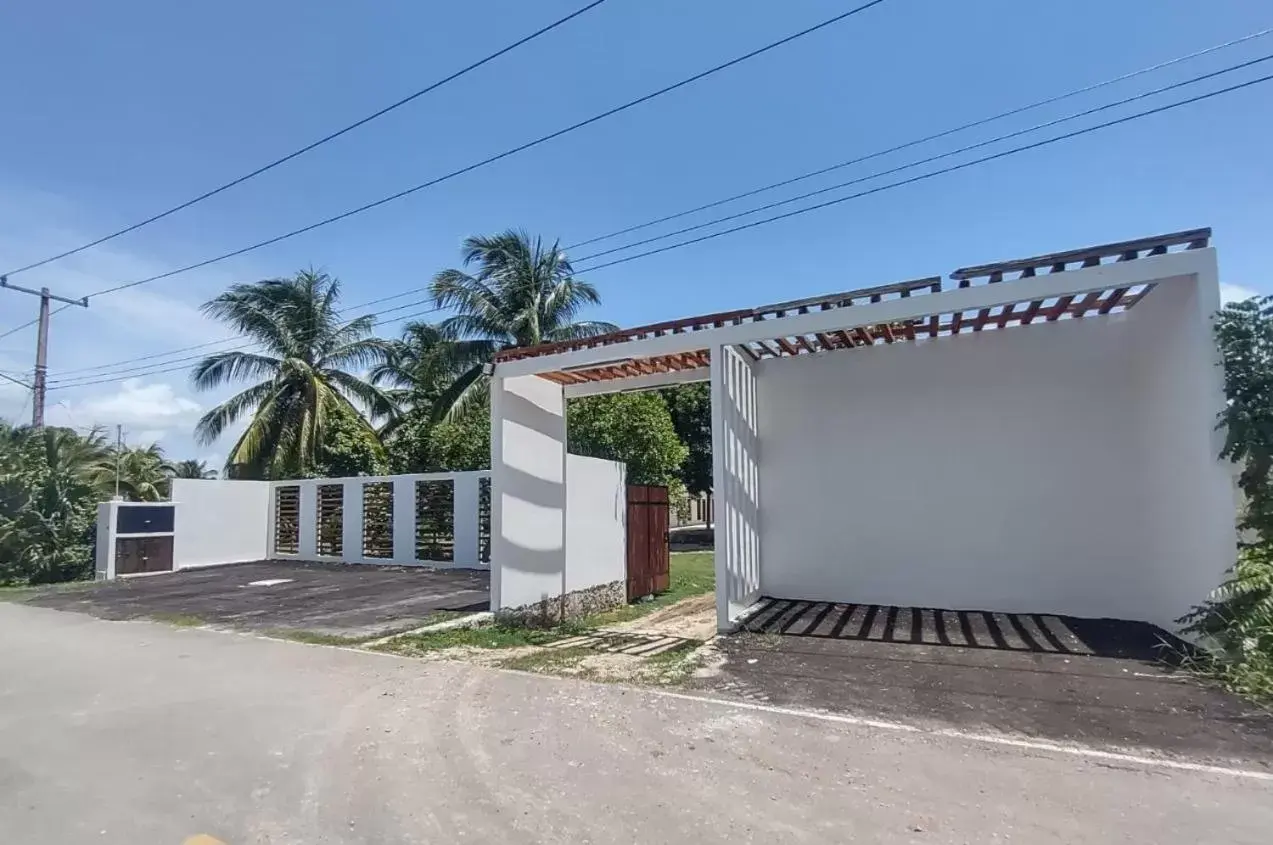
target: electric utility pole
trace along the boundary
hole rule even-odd
[[[0,287],[40,297],[35,371],[32,388],[33,398],[32,426],[36,429],[43,428],[47,374],[47,351],[51,301],[55,300],[71,305],[88,308],[88,298],[72,299],[52,294],[46,286],[38,290],[25,288],[10,284],[6,276],[0,276]]]

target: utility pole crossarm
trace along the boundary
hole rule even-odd
[[[71,305],[88,308],[88,297],[73,299],[52,294],[47,287],[38,290],[12,285],[5,276],[0,276],[0,288],[40,297],[36,359],[32,389],[33,399],[32,426],[37,429],[43,428],[47,375],[47,355],[50,309],[50,302],[54,300]]]

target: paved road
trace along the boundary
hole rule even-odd
[[[0,829],[6,842],[177,845],[201,833],[226,843],[647,842],[1027,842],[1266,843],[1273,826],[1273,778],[1146,765],[1116,758],[1063,753],[576,682],[381,656],[140,622],[112,622],[40,608],[0,604]]]

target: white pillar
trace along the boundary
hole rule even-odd
[[[298,555],[301,560],[314,560],[317,554],[317,482],[309,480],[295,482],[299,487],[298,505],[299,509],[298,520],[299,531],[298,548]]]
[[[566,432],[565,403],[562,386],[537,376],[504,377],[493,376],[491,388],[492,460],[492,542],[491,605],[494,610],[522,607],[563,595],[565,575]]]
[[[115,578],[116,519],[117,501],[98,503],[97,517],[95,575],[96,580],[110,580]]]
[[[392,479],[393,489],[393,562],[407,564],[416,563],[416,476],[397,476]]]
[[[718,629],[727,629],[732,621],[758,598],[760,590],[760,452],[757,426],[757,385],[751,362],[730,346],[717,346],[711,351],[711,376],[713,491],[715,510],[715,562]]]
[[[342,559],[347,562],[363,562],[363,486],[361,480],[354,479],[342,481]]]
[[[475,472],[462,472],[455,475],[453,479],[453,536],[454,548],[453,563],[462,566],[475,566],[479,564],[479,475]]]

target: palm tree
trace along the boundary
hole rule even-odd
[[[217,470],[208,467],[205,461],[194,459],[186,459],[172,465],[172,477],[186,479],[199,479],[203,480],[216,479],[218,475]]]
[[[166,498],[169,488],[169,480],[173,473],[173,467],[167,462],[162,450],[156,443],[143,448],[125,448],[116,455],[102,462],[100,476],[105,483],[113,485],[117,478],[119,494],[127,501],[138,501],[155,502]]]
[[[97,502],[109,495],[102,486],[101,467],[110,454],[104,435],[96,428],[83,437],[71,429],[51,427],[40,429],[6,426],[0,429],[0,583],[15,581],[42,583],[78,578],[92,571],[91,535]]]
[[[196,425],[196,439],[203,445],[211,444],[233,423],[251,413],[251,421],[230,452],[225,468],[233,477],[283,477],[301,475],[311,469],[332,414],[347,415],[371,431],[370,425],[353,402],[361,403],[373,418],[388,415],[393,407],[391,396],[352,372],[384,362],[390,352],[387,342],[371,336],[375,318],[367,315],[344,323],[338,320],[339,281],[323,273],[310,270],[297,273],[293,278],[235,285],[203,306],[203,312],[227,323],[259,346],[260,352],[228,351],[206,357],[195,369],[191,378],[196,389],[209,390],[234,381],[257,381],[209,412]]]
[[[618,329],[611,323],[575,320],[584,307],[601,303],[594,286],[574,277],[571,263],[555,241],[549,246],[523,232],[510,230],[494,236],[476,236],[465,239],[463,250],[464,267],[476,266],[473,274],[459,269],[445,269],[433,278],[430,289],[435,306],[454,309],[459,313],[441,322],[437,329],[445,343],[449,364],[459,376],[439,395],[433,412],[436,418],[455,418],[483,400],[489,383],[483,367],[502,349],[596,336]]]

